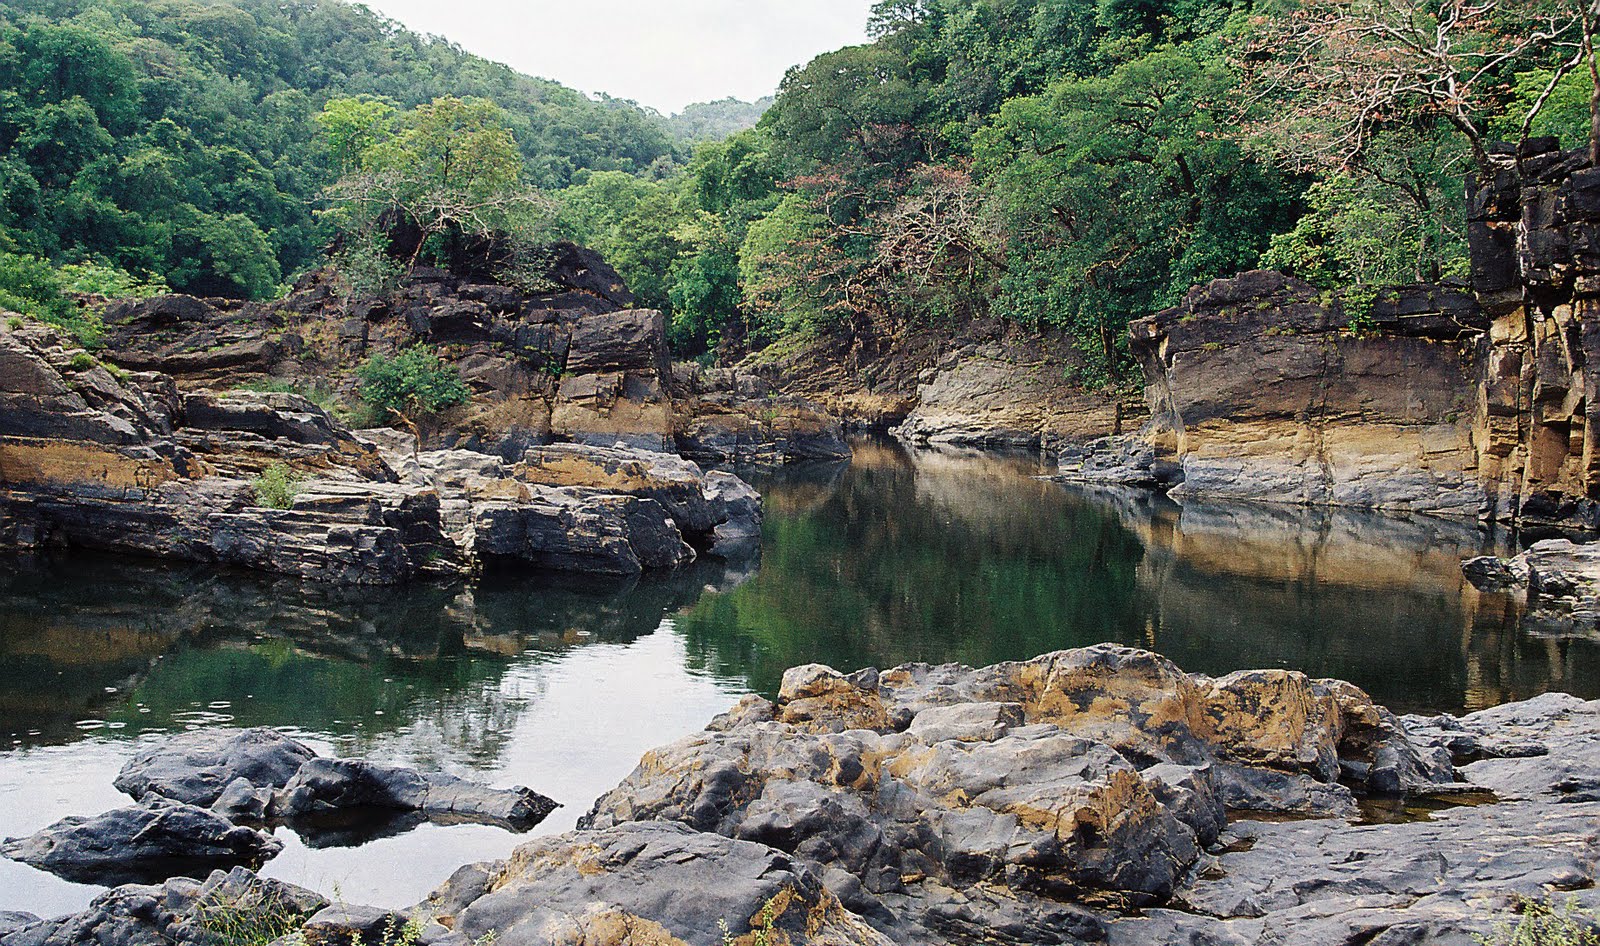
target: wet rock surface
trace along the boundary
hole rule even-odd
[[[127,762],[113,784],[140,803],[91,817],[71,816],[26,838],[7,840],[0,848],[2,855],[83,883],[113,883],[157,880],[198,869],[239,864],[256,867],[282,852],[282,842],[257,828],[287,824],[314,846],[335,845],[404,831],[426,822],[487,824],[521,832],[538,824],[559,805],[526,787],[494,788],[442,773],[426,773],[407,767],[360,760],[322,758],[302,744],[270,729],[198,730],[170,738],[137,754]]]
[[[0,514],[0,545],[25,548],[73,546],[233,565],[343,584],[393,584],[421,577],[461,575],[492,559],[540,568],[627,574],[682,565],[700,551],[716,551],[723,539],[745,539],[759,531],[759,496],[739,479],[663,454],[567,444],[533,448],[511,461],[468,451],[418,452],[401,437],[361,438],[307,399],[291,394],[198,391],[180,395],[168,376],[116,374],[48,328],[34,323],[0,331],[0,357],[13,367],[0,380]],[[264,497],[257,479],[268,468],[280,468],[292,481],[291,496]]]

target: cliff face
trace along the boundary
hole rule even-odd
[[[1111,443],[1111,460],[1074,466],[1081,477],[1129,480],[1150,472],[1152,454],[1176,464],[1174,494],[1413,511],[1591,531],[1600,527],[1600,375],[1585,368],[1600,352],[1600,174],[1582,154],[1557,152],[1553,139],[1530,142],[1520,155],[1501,154],[1495,179],[1474,185],[1469,196],[1472,288],[1410,286],[1387,292],[1367,312],[1276,273],[1249,273],[1194,289],[1179,306],[1132,324],[1132,341],[1144,372],[1152,418],[1137,445]],[[1144,448],[1142,467],[1130,459]]]
[[[1493,323],[1483,341],[1484,358],[1479,390],[1478,442],[1489,514],[1538,524],[1570,522],[1590,531],[1600,527],[1600,379],[1600,371],[1590,370],[1587,362],[1600,359],[1600,169],[1590,167],[1585,153],[1560,153],[1548,139],[1532,142],[1518,157],[1505,156],[1497,177],[1471,190],[1469,232],[1473,263],[1473,286]]]
[[[1145,371],[1152,419],[1145,436],[1181,460],[1183,478],[1172,493],[1287,503],[1385,508],[1469,517],[1477,514],[1482,498],[1473,437],[1478,340],[1487,322],[1473,298],[1460,291],[1414,286],[1381,303],[1353,330],[1345,310],[1303,282],[1264,270],[1195,288],[1179,306],[1133,324],[1134,349]]]
[[[662,313],[637,308],[616,272],[593,252],[567,243],[551,247],[543,292],[526,292],[493,282],[469,267],[416,269],[395,291],[375,296],[350,296],[323,271],[307,277],[284,300],[262,304],[174,295],[114,304],[105,309],[106,361],[129,370],[163,372],[183,390],[274,385],[331,396],[350,405],[358,403],[355,369],[372,355],[390,355],[412,344],[428,344],[457,368],[472,392],[471,402],[424,424],[426,445],[486,451],[514,461],[528,447],[557,441],[671,452],[682,442],[703,460],[745,459],[754,454],[785,456],[787,429],[759,422],[773,407],[760,398],[727,396],[702,424],[698,391],[675,387]],[[782,410],[807,429],[827,431],[829,419],[802,403],[792,403]],[[849,455],[837,430],[830,443],[815,446],[833,456]]]

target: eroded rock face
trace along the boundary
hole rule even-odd
[[[708,473],[673,456],[567,444],[536,449],[516,463],[469,451],[418,452],[402,438],[363,439],[299,395],[197,391],[180,396],[170,377],[115,374],[37,322],[13,330],[8,323],[0,334],[0,359],[11,367],[0,383],[0,545],[34,548],[69,545],[233,565],[343,584],[392,584],[430,575],[457,576],[488,560],[543,568],[625,574],[676,566],[694,559],[695,549],[723,552],[760,529],[759,495],[730,474]],[[264,470],[281,465],[296,480],[292,496],[275,500],[288,508],[268,508],[256,482]]]
[[[768,464],[848,458],[851,454],[840,420],[819,406],[800,397],[779,396],[771,383],[757,374],[736,368],[703,369],[695,365],[678,365],[673,376],[682,406],[674,436],[678,448],[686,457],[705,462]]]
[[[1377,302],[1361,326],[1339,301],[1325,298],[1308,284],[1264,270],[1194,288],[1179,306],[1131,324],[1134,351],[1143,366],[1152,418],[1142,438],[1182,468],[1173,495],[1399,510],[1469,518],[1478,516],[1486,500],[1473,435],[1479,359],[1478,342],[1489,320],[1469,293],[1436,287],[1409,287]],[[1154,464],[1133,460],[1082,464],[1071,472],[1088,479],[1134,478]]]
[[[909,941],[936,932],[960,942],[991,926],[1025,928],[1043,911],[1078,902],[1145,904],[1171,897],[1223,827],[1225,806],[1322,815],[1350,813],[1355,806],[1341,775],[1377,791],[1427,791],[1454,780],[1446,755],[1411,743],[1400,723],[1352,686],[1282,671],[1247,672],[1216,679],[1187,675],[1160,656],[1127,648],[1102,646],[985,668],[911,666],[845,675],[818,665],[790,670],[775,704],[752,697],[703,733],[648,754],[624,784],[598,801],[583,825],[600,829],[659,819],[774,847],[817,862],[839,879],[845,904]],[[1042,928],[1084,921],[1069,910]]]
[[[1052,449],[1120,432],[1121,412],[1115,400],[1066,381],[1065,375],[1077,365],[1076,352],[1056,338],[1044,335],[1028,344],[1010,343],[1004,338],[959,347],[926,372],[917,388],[917,405],[893,433],[910,441],[969,446]]]

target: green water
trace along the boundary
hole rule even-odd
[[[1474,591],[1460,578],[1459,561],[1494,544],[1466,524],[1284,508],[1173,503],[1144,495],[1088,493],[1038,479],[1036,460],[931,452],[865,442],[851,464],[748,473],[765,497],[767,515],[760,563],[705,562],[673,574],[623,582],[496,574],[472,585],[340,590],[186,565],[85,557],[0,563],[0,835],[25,834],[64,815],[90,813],[125,802],[108,783],[138,743],[198,725],[270,725],[294,733],[326,751],[409,762],[495,782],[528,784],[566,804],[539,831],[566,829],[649,748],[690,733],[749,691],[772,695],[785,667],[818,660],[845,669],[918,660],[982,664],[1108,640],[1153,647],[1194,672],[1282,666],[1353,680],[1399,711],[1466,711],[1559,688],[1600,697],[1600,641],[1539,638],[1521,631],[1515,601]],[[317,847],[280,828],[288,848],[266,872],[354,899],[396,905],[414,902],[463,862],[506,855],[519,839],[491,827],[430,825],[354,847]],[[48,914],[81,907],[96,891],[0,860],[0,907]]]

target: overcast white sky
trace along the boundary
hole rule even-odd
[[[865,41],[865,23],[873,0],[367,0],[367,5],[417,31],[444,36],[476,54],[505,63],[522,72],[552,79],[587,92],[603,92],[672,113],[688,104],[731,96],[750,101],[773,92],[789,65],[803,64],[819,53]]]

